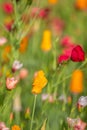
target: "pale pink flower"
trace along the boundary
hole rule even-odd
[[[54,97],[51,93],[48,98],[48,102],[51,103],[55,102],[54,101]]]
[[[0,130],[5,127],[5,123],[4,122],[0,122]]]
[[[3,130],[11,130],[9,128],[5,127],[3,128],[1,129]]]
[[[83,122],[82,120],[78,120],[77,124],[74,126],[74,130],[85,130],[85,129],[87,125],[87,123]]]
[[[26,68],[22,68],[24,69],[21,69],[19,75],[20,79],[25,79],[28,75],[28,70]]]
[[[0,46],[4,45],[7,41],[8,40],[4,37],[0,37]]]
[[[44,101],[48,99],[49,95],[50,94],[44,94],[46,93],[42,94],[41,99],[42,97],[42,101]]]
[[[6,81],[6,85],[7,89],[9,89],[10,90],[15,88],[17,83],[18,83],[18,79],[14,77],[10,77],[12,78],[7,78]]]
[[[4,122],[0,122],[0,130],[9,130],[11,129],[7,128]]]

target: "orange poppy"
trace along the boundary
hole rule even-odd
[[[80,70],[75,70],[72,74],[70,85],[70,91],[73,93],[79,94],[80,93],[83,91],[83,72]]]
[[[87,0],[77,0],[76,3],[76,8],[79,9],[83,10],[87,9]]]
[[[13,127],[12,125],[12,130],[21,130],[21,129],[18,125],[14,125]]]
[[[19,50],[21,54],[22,53],[26,52],[28,45],[28,40],[29,38],[27,36],[23,38],[20,44]]]
[[[12,46],[9,45],[5,46],[5,47],[2,53],[2,58],[3,58],[5,62],[9,61],[9,56],[11,51],[11,47]]]

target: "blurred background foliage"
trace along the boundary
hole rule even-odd
[[[43,52],[40,47],[40,45],[42,40],[43,30],[48,29],[52,30],[52,28],[50,22],[52,19],[57,18],[61,19],[64,23],[64,27],[62,33],[55,35],[52,32],[52,43],[54,42],[57,37],[58,39],[57,44],[56,49],[57,47],[57,55],[58,55],[62,52],[62,48],[60,46],[60,40],[62,36],[68,35],[72,38],[75,43],[78,44],[82,45],[86,53],[87,51],[87,29],[86,31],[87,25],[87,10],[85,11],[76,9],[75,4],[76,0],[58,0],[58,3],[54,5],[50,5],[47,0],[33,0],[33,3],[32,1],[18,0],[17,3],[18,14],[16,15],[20,16],[27,7],[28,5],[30,10],[34,7],[45,8],[49,8],[50,10],[50,18],[45,20],[40,19],[36,18],[30,28],[29,33],[31,33],[31,36],[29,37],[28,44],[26,52],[22,53],[20,53],[20,61],[24,63],[24,67],[28,69],[29,73],[28,77],[24,80],[21,80],[19,84],[17,86],[21,88],[21,97],[22,109],[20,113],[20,115],[15,115],[11,125],[15,123],[22,126],[24,130],[29,130],[30,122],[31,115],[33,106],[33,98],[34,98],[31,92],[33,76],[35,71],[42,69],[44,70],[48,79],[48,81],[49,85],[43,90],[43,93],[46,93],[48,91],[50,86],[50,93],[54,92],[54,88],[57,87],[56,92],[58,96],[62,94],[63,94],[63,85],[67,96],[69,96],[73,97],[73,96],[70,92],[69,88],[70,84],[70,78],[56,86],[52,86],[58,79],[60,74],[64,67],[65,67],[65,70],[62,75],[60,79],[63,80],[63,78],[72,73],[72,71],[76,69],[82,63],[76,63],[70,62],[66,64],[68,65],[61,67],[60,66],[60,70],[58,70],[56,75],[52,81],[52,76],[54,72],[54,70],[52,70],[53,58],[53,52],[51,51],[47,53],[43,53]],[[70,114],[72,104],[68,104],[61,102],[57,101],[52,103],[46,102],[48,101],[44,102],[41,100],[41,94],[40,94],[37,99],[36,110],[35,108],[34,130],[40,130],[43,123],[46,118],[47,120],[46,130],[67,130],[67,126],[66,119]],[[10,38],[9,34],[7,34],[3,27],[3,23],[9,16],[9,18],[13,18],[15,22],[15,19],[14,14],[10,15],[10,16],[4,13],[1,7],[0,8],[0,35],[2,35],[6,36],[8,40],[7,44],[14,44],[12,42],[10,43]],[[83,70],[84,74],[84,90],[83,94],[86,95],[87,93],[87,87],[86,89],[87,81],[87,75],[86,66]],[[2,120],[5,121],[8,125],[9,123],[7,120],[11,111],[13,111],[12,108],[8,107],[9,113],[7,112],[4,119]],[[30,112],[29,118],[25,118],[25,114],[26,110],[29,106]],[[85,122],[87,121],[87,117],[86,114],[87,110],[85,107],[85,111],[83,113],[82,117]],[[0,96],[1,100],[0,99],[0,104],[2,103],[4,98],[8,98],[3,94],[1,92]],[[78,110],[73,114],[73,118],[79,115],[79,114]],[[34,27],[39,28],[35,31],[37,32],[32,32],[33,28]],[[33,18],[29,18],[29,24],[31,23]],[[28,25],[27,24],[23,31],[25,31]],[[3,47],[0,47],[0,51],[2,52]],[[3,3],[5,1],[0,0],[0,3]],[[1,62],[2,60],[2,56],[0,56]],[[7,63],[9,67],[6,68],[10,68],[9,63]]]

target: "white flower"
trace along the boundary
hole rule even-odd
[[[13,72],[20,69],[21,67],[22,69],[23,64],[21,63],[19,62],[21,61],[15,60],[12,66],[12,68]]]
[[[78,105],[79,105],[83,107],[87,106],[87,96],[81,96],[78,101]]]

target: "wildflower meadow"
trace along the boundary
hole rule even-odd
[[[87,0],[0,0],[0,130],[87,130]]]

